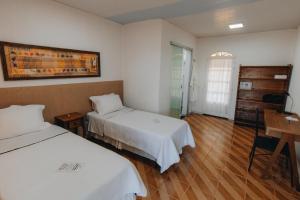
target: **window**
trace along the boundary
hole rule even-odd
[[[217,52],[211,55],[212,58],[217,57],[233,57],[233,55],[227,52]]]
[[[212,104],[217,104],[225,106],[229,105],[229,101],[231,93],[231,81],[232,71],[233,59],[233,55],[227,52],[217,52],[213,54],[212,54],[210,58],[208,73],[208,79],[207,92],[206,99],[207,103]]]

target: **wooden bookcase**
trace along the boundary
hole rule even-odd
[[[259,108],[260,112],[260,115],[259,119],[261,128],[264,126],[263,110],[267,108],[274,109],[280,111],[284,111],[286,103],[286,95],[283,102],[284,103],[267,103],[263,102],[263,96],[267,94],[275,94],[284,95],[289,89],[290,80],[292,71],[292,65],[286,66],[240,66],[239,78],[235,114],[235,123],[240,125],[251,126],[255,126],[256,112],[256,108]],[[242,82],[252,83],[252,87],[245,89],[240,87]],[[285,75],[288,77],[285,79],[276,79],[274,75]]]

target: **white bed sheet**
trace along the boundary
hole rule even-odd
[[[125,108],[119,111],[104,115],[100,115],[95,112],[88,113],[89,124],[88,129],[91,132],[102,136],[106,136],[143,151],[148,154],[154,157],[156,162],[161,168],[161,174],[172,165],[180,161],[179,153],[180,155],[182,152],[182,148],[187,145],[195,147],[194,139],[190,127],[186,121],[173,118],[157,114],[131,109],[132,108]]]
[[[4,141],[0,141],[1,150],[0,159],[0,200],[7,200],[72,200],[117,200],[130,198],[134,198],[134,194],[145,196],[147,192],[143,183],[136,169],[131,162],[115,153],[90,142],[72,133],[66,132],[66,130],[53,125],[49,128],[42,131]],[[82,166],[78,171],[66,172],[57,171],[63,163],[71,163],[80,163]],[[32,145],[27,146],[29,141]],[[15,148],[25,146],[19,149]],[[13,151],[7,152],[9,150]]]

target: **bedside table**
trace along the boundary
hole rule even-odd
[[[83,137],[87,136],[86,135],[85,129],[84,118],[85,115],[77,112],[73,112],[75,113],[70,113],[63,115],[55,117],[55,124],[72,132],[74,132],[79,135],[79,128],[81,127],[83,131]]]

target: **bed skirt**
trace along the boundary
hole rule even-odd
[[[90,132],[88,133],[89,137],[92,137],[98,140],[100,140],[113,146],[119,150],[125,150],[133,153],[156,162],[156,159],[154,157],[143,151],[134,147],[132,147],[128,145],[116,140],[104,135],[105,136],[101,136],[95,133]]]

